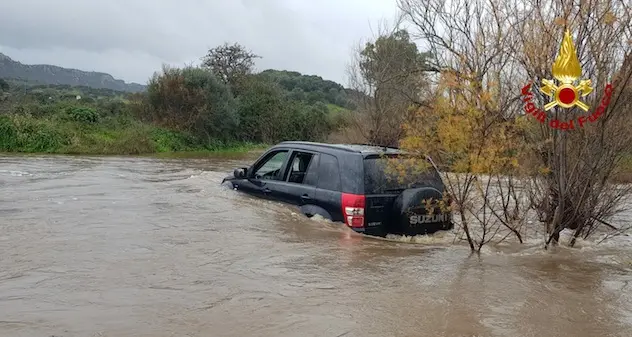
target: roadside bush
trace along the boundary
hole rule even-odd
[[[98,122],[99,118],[98,112],[94,109],[89,107],[72,107],[65,110],[68,119],[76,122],[87,123],[94,123]]]
[[[141,129],[129,128],[121,130],[117,136],[113,140],[109,147],[110,153],[115,154],[119,154],[134,155],[154,153],[156,152],[156,144],[151,137],[151,127],[146,127]]]
[[[123,115],[128,116],[130,115],[130,110],[128,105],[122,100],[116,99],[118,100],[110,100],[104,99],[98,101],[96,105],[101,116],[119,116]]]
[[[0,151],[44,152],[56,152],[69,142],[68,136],[63,129],[58,128],[55,124],[48,120],[42,119],[36,119],[26,116],[14,116],[0,116]]]
[[[154,74],[153,78],[149,81],[147,98],[146,102],[150,109],[140,108],[143,112],[151,114],[151,121],[161,126],[181,131],[187,131],[199,138],[209,141],[213,139],[227,140],[233,138],[233,134],[239,121],[233,96],[228,86],[219,81],[210,71],[199,68],[187,67],[182,69],[163,67],[163,74]]]
[[[151,137],[155,144],[157,153],[159,152],[193,151],[191,150],[201,149],[199,142],[196,138],[189,134],[181,132],[178,132],[161,128],[154,128],[151,133]]]
[[[238,98],[238,110],[240,121],[239,138],[247,141],[273,143],[282,137],[281,133],[287,130],[283,116],[283,110],[287,109],[281,88],[275,83],[253,77],[246,83],[242,85],[242,90],[241,94]]]
[[[268,143],[274,143],[284,140],[302,140],[315,141],[325,139],[332,127],[329,120],[329,111],[326,105],[320,102],[314,105],[309,105],[304,102],[296,101],[285,95],[280,85],[264,78],[253,76],[247,83],[243,85],[241,93],[238,97],[238,108],[240,120],[239,140]]]
[[[305,113],[303,127],[303,137],[310,140],[321,141],[325,140],[334,128],[334,125],[330,117],[330,112],[327,105],[319,102],[309,108],[309,106],[304,109]]]
[[[30,115],[36,117],[41,117],[53,114],[54,113],[54,109],[52,105],[45,105],[37,103],[25,103],[17,105],[13,108],[13,113],[19,115]]]
[[[115,154],[132,155],[154,153],[156,149],[155,143],[151,140],[151,127],[138,125],[120,129],[109,129],[98,126],[79,127],[75,122],[72,130],[71,143],[62,149],[64,153],[77,154]]]
[[[6,115],[0,115],[0,150],[5,151],[11,151],[17,148],[17,129],[11,117]]]

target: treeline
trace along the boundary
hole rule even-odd
[[[31,85],[9,79],[0,79],[0,92],[5,92],[5,99],[8,99],[10,94],[13,103],[23,104],[26,103],[47,104],[65,100],[76,100],[78,95],[83,103],[95,103],[99,101],[116,99],[123,100],[130,95],[129,93],[105,88],[94,88],[83,86],[59,85]]]
[[[355,102],[351,99],[349,95],[352,91],[335,82],[327,80],[323,80],[320,76],[310,75],[301,75],[300,73],[292,71],[283,71],[269,69],[260,73],[261,77],[268,79],[277,83],[285,90],[290,92],[288,97],[301,101],[305,101],[311,104],[322,102],[339,106],[352,110],[356,108]]]
[[[283,84],[275,78],[270,76],[270,72],[254,74],[243,74],[239,79],[233,78],[231,82],[223,81],[211,69],[204,67],[186,67],[184,68],[164,68],[162,72],[155,74],[149,82],[146,95],[139,95],[133,100],[134,112],[145,121],[168,128],[186,132],[203,139],[214,139],[222,141],[236,140],[257,143],[273,143],[285,140],[299,140],[322,141],[334,130],[344,125],[344,110],[332,103],[339,98],[332,92],[315,89],[311,92],[319,94],[318,98],[296,96],[295,92],[301,92],[302,88],[287,90],[287,83]],[[295,73],[297,83],[302,79],[302,75]]]
[[[183,151],[212,150],[249,144],[270,144],[285,140],[324,141],[333,132],[346,126],[353,103],[348,98],[346,89],[337,83],[295,72],[270,70],[258,73],[253,72],[254,59],[259,58],[238,44],[225,44],[209,51],[201,65],[178,68],[165,67],[150,78],[145,92],[131,94],[112,90],[62,85],[28,85],[8,79],[0,82],[0,151],[82,153],[138,153],[162,151]]]

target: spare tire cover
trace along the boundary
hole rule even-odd
[[[428,211],[426,208],[426,200],[433,200],[434,207],[433,214],[439,214],[440,210],[438,206],[438,201],[442,200],[443,196],[442,192],[435,188],[429,187],[423,187],[404,190],[394,201],[392,211],[396,221],[393,223],[392,232],[395,234],[412,235],[423,234],[429,234],[441,229],[445,229],[443,223],[447,222],[440,220],[433,223],[416,224],[412,225],[409,218],[411,213],[423,215],[427,215]]]

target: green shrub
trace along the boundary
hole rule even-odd
[[[72,107],[67,109],[66,108],[66,113],[69,119],[76,122],[93,124],[98,122],[99,116],[96,110],[92,108],[88,107]]]
[[[152,123],[170,128],[187,131],[199,138],[209,138],[226,140],[234,137],[235,129],[239,121],[233,96],[228,86],[219,80],[209,71],[201,68],[187,67],[181,69],[164,67],[162,74],[156,74],[149,82],[146,103],[150,109],[138,109],[144,112],[150,114]]]
[[[156,145],[157,152],[193,151],[201,149],[196,138],[189,134],[160,128],[154,128],[151,133],[152,139]]]
[[[0,151],[15,151],[18,147],[17,137],[18,131],[11,117],[6,115],[0,115]]]
[[[0,118],[0,151],[46,152],[100,154],[138,154],[150,152],[203,152],[207,151],[240,152],[253,148],[253,144],[274,143],[283,140],[322,140],[334,129],[344,126],[346,109],[337,106],[344,103],[345,90],[341,86],[314,76],[304,76],[298,73],[269,71],[253,75],[244,75],[237,86],[225,84],[207,69],[189,66],[175,69],[165,68],[149,81],[147,91],[131,94],[104,89],[96,89],[66,85],[43,85],[29,86],[18,82],[7,95],[0,93],[0,114],[11,114]]]
[[[156,144],[151,138],[150,128],[147,127],[143,128],[128,128],[121,130],[111,143],[107,153],[116,154],[134,155],[155,153],[157,149]]]
[[[14,115],[12,116],[0,116],[0,150],[10,152],[15,151],[36,153],[37,152],[56,152],[69,142],[69,138],[64,128],[60,128],[51,121],[43,119],[37,119],[27,116],[20,116]]]

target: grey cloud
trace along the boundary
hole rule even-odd
[[[369,24],[383,17],[390,18],[396,11],[394,0],[322,0],[318,1],[288,0],[183,0],[175,1],[123,0],[94,1],[90,0],[1,0],[0,5],[0,51],[24,63],[54,63],[62,66],[108,72],[119,78],[143,82],[164,63],[179,65],[198,61],[208,49],[224,42],[239,42],[263,57],[257,64],[258,69],[272,68],[294,70],[342,82],[351,49],[358,40],[370,35]]]

